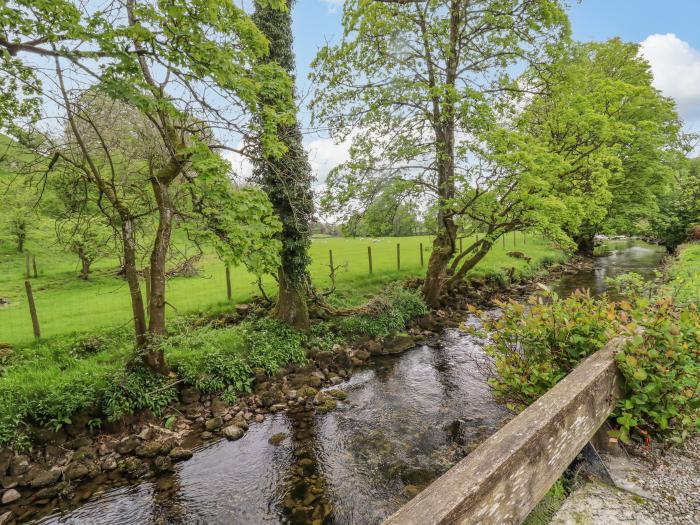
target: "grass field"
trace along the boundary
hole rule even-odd
[[[700,304],[700,243],[696,242],[681,247],[679,255],[671,270],[672,279],[670,283],[673,292],[679,301],[689,304]]]
[[[31,279],[43,338],[72,332],[125,325],[131,322],[128,291],[124,281],[111,274],[117,265],[116,258],[97,261],[94,266],[94,273],[87,282],[78,279],[77,258],[50,248],[35,245],[28,248],[36,255],[39,277]],[[420,242],[424,249],[424,265],[428,262],[432,240],[428,237],[383,238],[374,239],[324,237],[314,239],[311,251],[312,257],[311,274],[315,285],[322,288],[329,286],[329,249],[333,252],[334,265],[340,267],[337,271],[338,290],[361,300],[372,295],[386,282],[397,278],[422,275],[424,271],[420,263]],[[10,301],[9,306],[0,307],[0,342],[23,344],[32,340],[32,330],[24,288],[24,256],[7,248],[0,255],[0,297]],[[173,307],[167,314],[172,316],[204,309],[226,302],[225,266],[212,254],[208,254],[200,261],[201,276],[189,278],[175,278],[168,281],[167,300]],[[532,257],[532,265],[536,265],[545,258],[559,257],[559,252],[551,247],[549,242],[518,234],[515,240],[509,235],[504,248],[500,241],[486,258],[474,269],[473,274],[484,274],[514,267],[522,271],[528,266],[524,261],[506,256],[506,252],[514,250],[521,251]],[[239,267],[232,270],[233,302],[245,301],[258,292],[254,277]],[[264,284],[267,292],[275,294],[274,280],[266,277]],[[396,243],[401,247],[401,270],[397,271]],[[368,246],[372,248],[373,274],[368,271]]]

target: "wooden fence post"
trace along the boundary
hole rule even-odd
[[[368,255],[369,269],[369,273],[372,274],[373,272],[372,257],[371,246],[368,246]]]
[[[27,279],[31,278],[30,269],[30,254],[27,252],[25,252],[25,274]]]
[[[25,286],[32,323],[34,336],[37,339],[41,337],[40,330],[39,322],[36,309],[35,301],[33,295],[31,284],[28,279],[25,282]]]
[[[397,271],[400,271],[400,243],[397,243],[396,247],[397,265]]]
[[[421,241],[420,246],[420,262],[422,268],[424,265],[424,257],[423,248],[423,244]]]
[[[227,292],[227,297],[228,301],[232,301],[232,288],[231,283],[230,268],[228,264],[226,264],[225,269],[226,284]]]
[[[34,278],[38,278],[38,274],[36,261],[36,257],[34,256],[32,256],[33,272]]]

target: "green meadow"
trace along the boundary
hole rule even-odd
[[[89,281],[78,280],[79,268],[77,258],[52,247],[51,243],[35,243],[27,248],[36,257],[38,277],[31,279],[43,338],[83,331],[117,327],[131,322],[128,291],[125,282],[114,274],[118,263],[116,257],[96,261]],[[433,238],[426,236],[413,237],[359,238],[319,237],[313,239],[311,274],[315,286],[321,289],[330,287],[330,251],[333,255],[338,294],[353,302],[360,302],[376,293],[387,282],[397,279],[423,275],[430,253]],[[0,341],[20,345],[31,341],[33,337],[25,290],[25,257],[7,247],[0,254],[0,297],[10,301],[9,306],[0,307]],[[199,264],[200,273],[197,277],[169,279],[167,297],[170,317],[221,306],[227,301],[224,264],[212,253],[205,253]],[[519,233],[515,238],[511,235],[506,239],[505,248],[500,240],[491,252],[471,274],[476,276],[505,271],[514,266],[519,272],[539,266],[544,259],[558,258],[562,255],[549,242]],[[248,302],[253,295],[259,294],[256,278],[241,268],[231,268],[232,303]],[[275,295],[275,280],[267,276],[262,280],[266,293]],[[512,250],[523,252],[532,258],[531,263],[505,255]],[[369,274],[368,247],[371,248],[373,272]],[[397,269],[397,244],[400,245],[400,269]],[[421,266],[421,242],[423,247],[424,266]],[[468,245],[468,239],[463,239],[464,248]]]

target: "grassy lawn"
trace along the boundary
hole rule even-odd
[[[28,246],[29,251],[35,254],[40,277],[31,279],[43,338],[74,332],[127,325],[131,322],[128,291],[124,281],[112,275],[117,259],[104,259],[95,263],[93,276],[86,282],[77,278],[78,272],[77,258],[59,251],[47,243]],[[329,249],[333,252],[334,264],[337,268],[338,291],[361,301],[375,293],[386,282],[399,278],[422,275],[425,271],[420,262],[420,242],[424,249],[424,265],[428,262],[432,239],[427,237],[383,238],[375,239],[322,237],[313,240],[311,273],[315,286],[322,288],[329,286]],[[10,306],[0,307],[0,341],[21,345],[32,340],[32,331],[24,289],[24,257],[7,247],[0,254],[0,297],[10,300]],[[201,273],[198,277],[170,279],[166,298],[173,308],[168,313],[171,317],[219,305],[226,301],[225,266],[212,254],[207,252],[200,264]],[[524,261],[506,256],[507,251],[522,251],[532,258],[531,265],[535,266],[544,259],[560,257],[559,252],[551,247],[549,242],[518,234],[515,243],[512,235],[508,237],[505,246],[499,241],[492,251],[472,273],[481,275],[514,267],[524,271],[528,266]],[[241,268],[233,268],[232,272],[233,302],[244,302],[258,292],[254,277]],[[275,293],[273,280],[267,277],[263,282],[268,293]],[[373,273],[369,274],[367,247],[372,249]],[[397,272],[396,249],[397,242],[400,246],[401,269]]]
[[[696,242],[683,246],[680,251],[678,259],[674,264],[671,270],[672,279],[670,285],[672,291],[679,301],[690,304],[700,304],[700,243]]]

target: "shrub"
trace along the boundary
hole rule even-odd
[[[620,333],[628,339],[616,358],[623,377],[623,395],[612,415],[617,427],[612,435],[627,443],[633,436],[643,439],[650,435],[675,441],[683,440],[693,429],[700,430],[700,315],[694,305],[686,308],[676,305],[670,297],[653,300],[635,293],[617,303],[609,303],[606,298],[594,299],[584,292],[577,292],[564,300],[551,293],[531,298],[529,308],[515,302],[501,303],[502,317],[483,316],[484,322],[480,335],[490,337],[485,349],[493,359],[492,375],[489,380],[496,395],[504,400],[511,409],[520,410],[541,396],[567,374],[583,359],[598,350],[612,337]]]
[[[341,331],[349,335],[368,335],[374,337],[385,337],[400,331],[404,329],[408,321],[416,317],[427,314],[428,309],[418,291],[410,290],[399,284],[395,284],[387,288],[381,300],[375,302],[372,306],[373,310],[372,314],[362,314],[344,318],[335,321]]]

